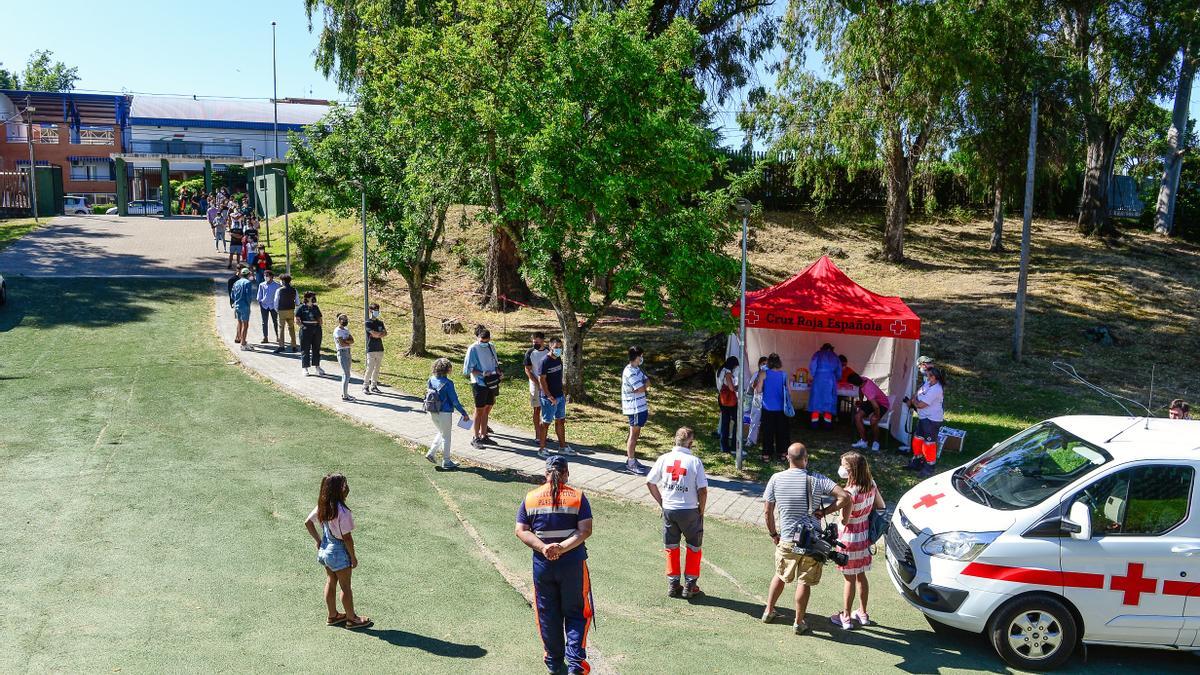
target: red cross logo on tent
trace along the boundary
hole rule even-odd
[[[935,505],[941,498],[945,497],[945,493],[940,493],[936,495],[928,494],[917,501],[913,506],[914,509],[922,506],[931,507]]]
[[[677,459],[674,464],[666,468],[665,472],[671,475],[673,481],[678,482],[682,476],[687,475],[687,469],[681,466],[681,460]]]
[[[893,334],[898,336],[902,335],[907,332],[907,326],[902,320],[896,319],[890,326],[890,330]]]
[[[757,312],[753,310],[751,310],[746,313],[746,317],[747,323],[753,325],[757,324],[759,320],[759,316]]]
[[[1144,564],[1129,562],[1127,568],[1127,572],[1125,576],[1114,575],[1111,579],[1109,589],[1116,591],[1124,591],[1123,604],[1136,606],[1140,604],[1140,594],[1145,593],[1152,594],[1156,592],[1158,579],[1143,577]]]

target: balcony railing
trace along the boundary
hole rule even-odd
[[[177,140],[132,140],[129,150],[136,153],[189,155],[195,156],[232,157],[242,156],[241,142],[229,142],[221,143]]]
[[[83,145],[95,145],[110,146],[115,144],[115,133],[113,127],[85,126],[81,126],[78,132],[78,144]]]

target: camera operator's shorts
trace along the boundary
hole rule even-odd
[[[698,509],[663,509],[663,520],[664,544],[667,548],[674,548],[679,546],[681,538],[693,549],[698,549],[702,546],[703,532],[703,520]]]
[[[472,390],[475,407],[484,407],[494,405],[495,401],[495,391],[485,385],[477,384],[472,384]]]
[[[797,581],[812,586],[818,585],[822,575],[822,563],[810,556],[798,554],[793,551],[793,543],[788,541],[781,541],[777,547],[775,552],[776,574],[786,583]]]

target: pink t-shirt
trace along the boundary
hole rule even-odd
[[[338,539],[343,539],[345,533],[350,533],[354,528],[354,523],[353,516],[350,510],[343,505],[339,505],[337,516],[328,522],[329,528],[334,537]],[[315,507],[306,520],[306,522],[312,522],[320,530],[322,524],[318,517],[318,511]]]
[[[888,408],[890,401],[886,395],[870,378],[863,378],[863,383],[861,387],[861,391],[864,397],[877,403],[882,408]]]

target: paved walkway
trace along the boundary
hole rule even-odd
[[[361,372],[353,372],[351,393],[357,400],[350,402],[341,400],[340,368],[334,360],[324,361],[327,377],[305,376],[300,366],[299,354],[273,354],[268,350],[242,351],[233,341],[236,325],[228,301],[226,281],[222,278],[216,285],[214,299],[216,329],[221,341],[247,369],[271,380],[293,394],[390,435],[426,447],[433,441],[434,429],[422,407],[420,397],[385,387],[383,395],[361,396]],[[526,432],[492,422],[493,436],[499,443],[498,447],[475,448],[470,445],[468,431],[455,427],[452,440],[452,454],[455,459],[499,469],[509,469],[540,477],[545,462],[538,457],[536,443]],[[649,504],[654,503],[645,486],[645,477],[623,473],[624,455],[597,452],[571,458],[571,483],[590,491]],[[760,525],[764,524],[762,495],[763,485],[755,482],[710,476],[707,514],[730,520]],[[257,308],[252,308],[252,335],[258,316]]]

